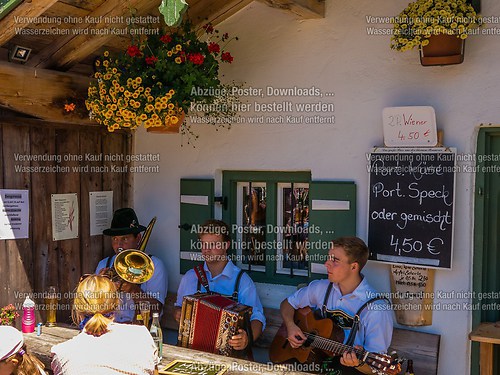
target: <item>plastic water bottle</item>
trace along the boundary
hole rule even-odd
[[[22,330],[23,333],[30,333],[34,332],[35,328],[35,305],[34,301],[29,298],[29,296],[27,296],[23,304]]]
[[[163,340],[163,336],[161,327],[159,321],[159,313],[155,312],[154,314],[153,312],[153,317],[150,329],[150,333],[156,346],[158,349],[158,357],[160,361],[162,358]]]

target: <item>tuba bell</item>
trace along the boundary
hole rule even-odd
[[[149,280],[154,275],[154,265],[152,259],[144,252],[153,227],[156,221],[156,216],[151,221],[146,229],[137,249],[129,249],[121,251],[116,257],[114,261],[114,269],[117,275],[127,282],[137,284],[141,284]]]

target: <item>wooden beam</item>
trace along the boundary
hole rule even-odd
[[[239,11],[252,2],[253,0],[201,0],[197,1],[188,1],[189,5],[187,15],[196,27],[209,23],[216,25]]]
[[[271,7],[285,10],[305,19],[324,18],[325,16],[325,0],[258,0],[270,6]]]
[[[16,31],[23,29],[31,24],[30,22],[20,22],[19,17],[36,17],[40,16],[55,3],[59,0],[37,0],[35,1],[25,1],[19,5],[0,21],[0,30],[3,30],[0,34],[0,45],[3,45],[16,35]]]
[[[81,118],[75,114],[65,115],[63,105],[55,105],[54,102],[61,102],[66,98],[86,98],[88,86],[92,78],[89,78],[67,73],[28,67],[10,63],[0,62],[0,82],[2,82],[2,89],[0,92],[0,105],[7,108],[42,119],[57,122],[88,124],[92,123],[87,117]]]
[[[76,35],[71,34],[64,37],[44,50],[36,56],[29,60],[28,65],[39,68],[53,68],[63,70],[67,70],[82,60],[118,35],[122,32],[128,32],[126,21],[131,16],[130,9],[134,9],[137,11],[135,15],[141,15],[158,5],[148,0],[131,0],[124,2],[121,0],[107,0],[100,6],[86,16],[82,17],[82,21],[76,24],[74,30],[80,34]],[[141,24],[150,24],[155,17],[151,17]]]

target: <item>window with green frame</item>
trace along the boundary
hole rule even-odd
[[[237,265],[248,272],[255,281],[278,284],[296,285],[325,275],[325,270],[323,265],[330,241],[336,237],[356,234],[356,188],[354,182],[342,181],[312,181],[310,172],[261,171],[222,171],[222,196],[218,201],[228,203],[222,207],[222,219],[230,225],[232,232],[231,258]],[[212,217],[214,212],[213,180],[194,180],[182,179],[181,184],[181,226],[186,230],[181,230],[181,272],[185,272],[200,261],[199,250],[194,246],[197,237],[188,231],[192,226]]]

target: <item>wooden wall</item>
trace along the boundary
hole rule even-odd
[[[70,298],[82,274],[93,272],[99,260],[113,253],[109,239],[101,235],[89,236],[89,192],[113,190],[113,209],[131,206],[131,175],[126,172],[111,172],[112,166],[120,168],[126,164],[126,155],[131,154],[132,136],[128,133],[109,133],[105,130],[97,127],[60,124],[49,124],[42,121],[4,116],[0,111],[0,189],[28,189],[30,202],[30,238],[17,240],[0,240],[0,307],[12,302],[21,308],[24,297],[19,293],[31,293],[37,297],[50,285],[56,285],[61,293],[61,308],[58,312],[58,321],[70,323]],[[79,238],[70,240],[52,241],[51,195],[55,193],[77,193],[79,201]],[[50,172],[19,172],[19,166],[50,166],[71,167],[88,165],[100,167],[104,170],[108,167],[109,173],[78,172],[62,173],[56,171]],[[91,162],[85,159],[81,162],[65,160],[74,155],[102,155],[123,155],[123,161],[103,161]],[[45,155],[61,155],[61,162],[31,161],[16,161],[16,155]],[[37,312],[37,322],[46,320],[43,308]],[[43,303],[42,299],[34,298],[37,304]],[[20,327],[20,318],[15,324]]]

